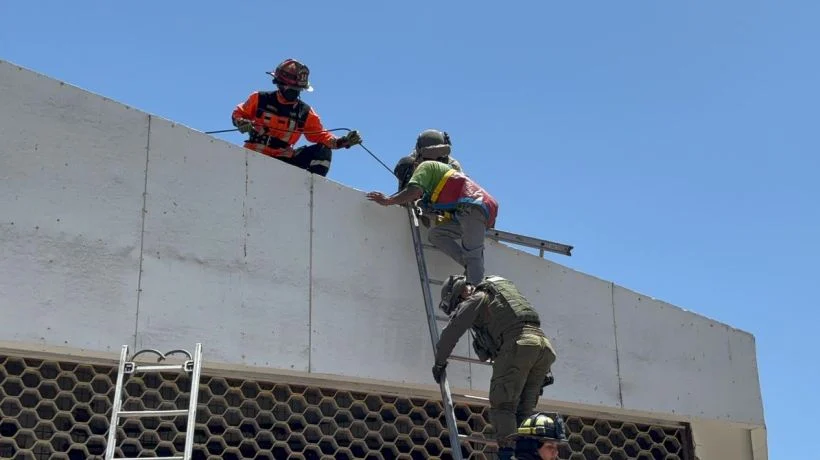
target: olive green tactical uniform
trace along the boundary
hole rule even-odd
[[[475,335],[473,347],[481,360],[493,359],[493,373],[490,386],[490,421],[494,428],[500,446],[505,445],[504,438],[515,433],[519,423],[532,414],[545,382],[545,377],[557,357],[553,347],[540,328],[540,317],[511,281],[495,276],[485,278],[476,288],[472,295],[460,303],[454,312],[448,325],[443,329],[436,351],[436,364],[444,364],[461,336],[467,329],[472,328]]]

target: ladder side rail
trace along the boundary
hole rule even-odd
[[[417,219],[410,208],[411,228],[414,244],[414,248],[416,257],[420,280],[428,323],[432,346],[434,351],[438,341],[439,333],[437,325],[434,321],[430,321],[431,317],[436,318],[431,292],[429,286],[429,278],[426,266],[426,263],[423,251],[419,244],[421,238]]]
[[[517,234],[492,228],[486,231],[486,236],[494,240],[516,244],[540,250],[540,255],[543,256],[543,251],[548,251],[568,256],[571,256],[571,252],[574,247],[570,245]]]
[[[184,460],[190,460],[192,456],[192,451],[194,436],[196,417],[196,411],[198,403],[199,382],[201,377],[202,357],[202,347],[201,343],[197,343],[195,349],[193,359],[193,368],[191,374],[191,387],[189,397],[188,417],[186,431],[184,453],[183,451]]]
[[[112,406],[112,412],[107,440],[105,455],[105,460],[113,460],[116,446],[116,435],[119,419],[119,415],[122,405],[122,400],[124,373],[125,365],[128,353],[128,346],[123,344],[118,367],[118,372],[115,390],[114,400]]]
[[[439,333],[430,289],[426,263],[423,250],[417,215],[413,207],[408,207],[408,214],[410,221],[415,253],[419,272],[419,277],[423,293],[429,331],[434,354],[439,337]],[[454,460],[462,460],[461,447],[453,403],[446,371],[442,373],[440,384],[443,407],[448,428],[452,454]]]

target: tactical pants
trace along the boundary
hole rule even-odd
[[[557,358],[548,339],[540,334],[532,332],[523,332],[513,341],[503,344],[498,356],[494,359],[492,376],[489,395],[490,403],[489,419],[495,431],[499,447],[511,446],[510,441],[504,438],[517,432],[518,425],[534,412],[547,373]]]
[[[320,144],[311,144],[313,145],[303,146],[295,149],[295,155],[289,158],[283,157],[274,157],[284,162],[309,171],[309,172],[325,177],[328,173],[330,168],[332,157],[332,152],[330,148]]]
[[[486,218],[480,207],[469,205],[455,212],[451,221],[442,223],[430,229],[428,238],[431,243],[461,265],[465,266],[467,282],[477,286],[484,278],[484,258],[483,254],[486,229]]]

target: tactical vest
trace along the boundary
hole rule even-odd
[[[295,132],[303,132],[306,121],[310,111],[310,106],[300,100],[293,104],[284,104],[280,103],[274,91],[259,91],[258,96],[258,101],[256,113],[256,118],[261,119],[265,127],[277,127],[262,135],[252,130],[248,142],[262,144],[272,148],[286,148],[290,146],[289,140]]]
[[[540,319],[538,313],[532,308],[527,300],[509,280],[492,275],[476,286],[476,291],[485,292],[491,300],[485,311],[480,314],[473,326],[476,341],[483,345],[492,358],[503,343],[502,339],[505,333],[519,328],[525,324],[540,327]]]

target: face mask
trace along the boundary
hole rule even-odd
[[[284,88],[286,89],[281,89],[280,92],[284,99],[290,102],[296,101],[298,99],[300,92],[299,90],[291,88]]]

